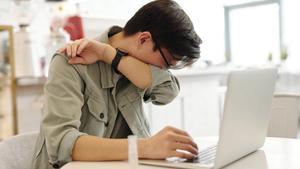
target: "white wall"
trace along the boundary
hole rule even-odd
[[[299,20],[300,12],[299,8],[300,6],[300,1],[294,0],[282,0],[282,4],[283,10],[282,8],[283,20],[283,41],[287,46],[289,57],[287,61],[287,65],[286,69],[287,69],[294,72],[299,72],[300,70],[300,65],[299,67],[300,59],[300,30],[300,24]]]
[[[224,61],[224,31],[223,2],[219,0],[176,0],[178,3],[185,11],[190,17],[194,25],[195,29],[203,41],[203,43],[201,46],[201,55],[203,60],[210,60],[217,64]],[[137,10],[145,4],[151,2],[148,0],[125,0],[127,1],[119,0],[113,0],[109,1],[103,0],[89,0],[88,3],[82,3],[82,8],[81,13],[87,18],[87,22],[92,22],[95,24],[86,24],[85,27],[88,31],[96,32],[95,29],[101,29],[102,31],[101,25],[107,25],[107,23],[120,23],[119,21],[124,24],[132,17]],[[87,34],[89,35],[93,34],[88,32]]]

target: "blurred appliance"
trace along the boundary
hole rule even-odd
[[[76,15],[68,17],[65,23],[64,30],[65,30],[70,34],[70,38],[72,41],[83,38],[84,36],[83,28],[82,23],[82,18],[80,16]]]
[[[30,33],[27,29],[28,25],[24,24],[23,24],[19,26],[21,27],[20,28],[14,35],[15,49],[15,55],[16,73],[16,77],[29,77],[40,76],[41,71],[40,70],[40,63],[38,53],[33,38],[31,38]]]

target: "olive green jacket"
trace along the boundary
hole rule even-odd
[[[145,90],[141,90],[134,85],[124,76],[120,76],[114,72],[109,64],[100,61],[96,63],[88,65],[71,65],[67,63],[68,58],[62,54],[56,53],[51,62],[48,78],[44,88],[46,99],[46,111],[43,117],[39,136],[36,143],[32,164],[32,169],[46,169],[59,168],[72,160],[72,150],[75,142],[78,137],[84,135],[91,135],[105,138],[109,138],[114,127],[118,111],[119,109],[132,132],[139,137],[150,137],[149,123],[144,113],[142,102],[151,102],[154,104],[166,104],[170,102],[175,98],[179,91],[179,85],[176,78],[168,71],[151,66],[152,72],[152,86]],[[98,40],[107,43],[108,39],[106,31]]]

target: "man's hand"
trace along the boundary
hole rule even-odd
[[[105,53],[109,45],[104,43],[99,42],[95,40],[85,39],[81,39],[75,41],[68,44],[64,47],[58,50],[58,52],[65,52],[70,58],[69,63],[72,64],[91,64],[96,62],[100,60],[104,60]]]
[[[193,140],[185,131],[172,127],[165,127],[165,128],[156,134],[145,141],[146,142],[141,149],[143,156],[140,158],[157,159],[164,159],[170,157],[178,157],[182,158],[191,159],[195,157],[198,153],[198,149],[197,145]],[[185,150],[183,151],[177,151],[179,150]]]

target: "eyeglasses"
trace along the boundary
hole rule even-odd
[[[168,69],[172,66],[171,65],[166,58],[163,53],[159,45],[156,44],[157,47],[160,53],[160,54],[162,57],[166,65],[167,70]]]
[[[179,69],[183,68],[188,65],[190,65],[195,62],[198,58],[191,58],[187,56],[179,57],[175,57],[175,55],[174,55],[169,51],[170,54],[174,60],[174,64],[170,64],[162,51],[161,47],[160,46],[154,38],[153,39],[153,40],[160,53],[160,54],[162,57],[165,63],[166,67],[166,69]]]

